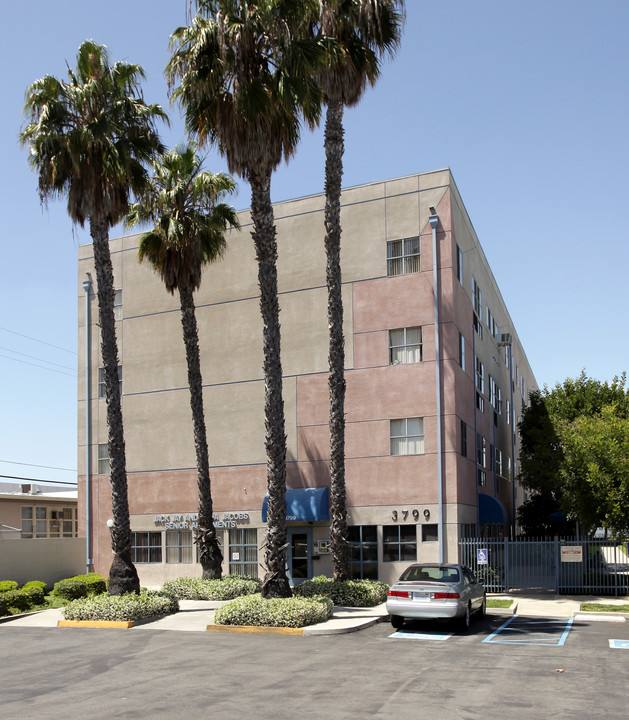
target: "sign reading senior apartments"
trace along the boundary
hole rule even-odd
[[[155,514],[154,519],[155,526],[163,526],[166,530],[179,529],[186,529],[195,530],[198,526],[198,513],[183,513],[181,514]],[[245,512],[225,512],[221,514],[216,513],[212,515],[215,528],[235,528],[239,524],[249,520],[249,514]]]

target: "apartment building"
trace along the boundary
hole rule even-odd
[[[461,536],[508,531],[522,494],[512,481],[518,450],[517,419],[536,380],[449,169],[347,188],[342,195],[342,258],[346,368],[346,475],[352,573],[391,582],[411,561],[456,561]],[[111,240],[115,280],[117,324],[134,560],[143,585],[154,586],[181,575],[201,575],[194,544],[197,504],[196,471],[186,365],[177,295],[170,296],[149,266],[137,263],[137,234]],[[266,461],[264,443],[262,339],[257,272],[249,212],[243,211],[241,231],[230,231],[225,259],[207,269],[196,297],[215,520],[224,551],[224,572],[260,575],[266,516]],[[275,204],[287,446],[288,573],[293,582],[332,571],[329,543],[328,329],[324,242],[323,194]],[[89,533],[95,570],[106,573],[112,559],[107,521],[111,513],[105,404],[102,382],[91,244],[79,247],[79,525]]]

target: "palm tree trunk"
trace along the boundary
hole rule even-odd
[[[209,455],[204,414],[202,380],[200,361],[197,324],[192,289],[179,287],[182,327],[186,353],[196,456],[197,463],[199,508],[198,515],[198,525],[196,541],[199,549],[199,556],[204,578],[220,579],[222,572],[222,554],[213,521],[213,513],[209,464]]]
[[[126,592],[139,592],[140,586],[136,569],[131,560],[131,535],[127,488],[126,461],[118,366],[118,356],[114,312],[114,299],[115,295],[112,265],[108,241],[108,227],[105,221],[90,219],[90,233],[93,240],[94,262],[97,281],[97,291],[101,340],[101,351],[104,370],[108,433],[108,452],[109,458],[113,524],[111,531],[112,548],[114,556],[109,575],[109,594],[120,595]]]
[[[265,545],[265,562],[266,570],[262,588],[263,597],[290,597],[292,593],[286,574],[287,533],[286,528],[286,444],[284,406],[282,392],[282,371],[280,351],[281,346],[277,281],[277,245],[273,211],[270,193],[270,172],[251,173],[249,178],[252,192],[251,214],[254,226],[252,233],[258,264],[258,276],[260,291],[260,307],[263,323],[264,376],[265,380],[265,443],[267,459],[268,512]]]
[[[343,106],[341,102],[328,103],[325,130],[325,151],[326,155],[325,176],[325,224],[326,234],[325,243],[327,263],[326,272],[328,292],[329,357],[330,439],[330,506],[331,514],[330,535],[335,582],[346,580],[349,574],[347,537],[345,467],[345,425],[344,406],[346,385],[344,375],[345,354],[344,349],[342,289],[340,249],[341,245],[340,200],[343,167],[342,160],[344,149]]]

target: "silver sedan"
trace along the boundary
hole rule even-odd
[[[405,619],[455,619],[463,630],[469,629],[471,614],[476,613],[483,616],[486,609],[486,595],[484,586],[466,566],[455,564],[413,564],[406,569],[388,593],[386,607],[390,617],[392,626],[397,629],[403,625]]]

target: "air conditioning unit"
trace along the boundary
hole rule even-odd
[[[35,484],[21,484],[21,492],[24,494],[31,494],[29,495],[41,494],[41,490],[39,486]]]
[[[510,345],[512,341],[512,337],[510,333],[503,333],[499,335],[499,345]]]

